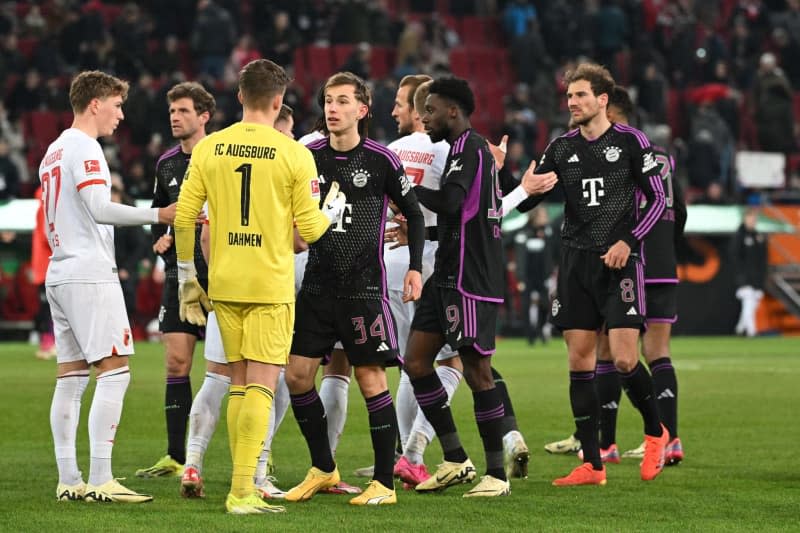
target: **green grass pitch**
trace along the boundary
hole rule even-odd
[[[148,466],[165,453],[163,351],[159,344],[138,343],[131,363],[132,373],[114,453],[114,474],[133,488],[154,494],[155,502],[143,505],[59,503],[54,498],[57,477],[49,426],[49,413],[56,363],[35,360],[32,346],[16,343],[0,343],[3,371],[0,375],[0,404],[3,410],[0,438],[0,530],[7,531],[384,531],[754,531],[800,531],[800,473],[795,453],[800,432],[796,414],[800,401],[800,338],[678,338],[673,341],[673,359],[680,382],[679,428],[686,454],[684,464],[666,469],[654,482],[640,482],[636,459],[609,466],[607,487],[554,488],[550,482],[577,465],[575,456],[549,456],[542,444],[566,437],[571,430],[565,348],[560,340],[532,348],[520,340],[500,340],[495,364],[509,384],[519,424],[532,451],[529,479],[513,481],[510,497],[479,501],[460,498],[467,486],[457,486],[438,494],[419,495],[399,489],[397,506],[364,509],[347,505],[348,496],[319,495],[304,504],[288,504],[284,515],[228,516],[223,509],[231,469],[223,417],[205,460],[206,500],[184,500],[178,494],[178,479],[140,480],[132,475],[137,468]],[[353,383],[347,425],[336,457],[345,481],[355,484],[363,481],[351,475],[354,469],[373,462],[364,404]],[[301,480],[309,466],[308,451],[290,412],[273,444],[279,487],[288,488]],[[481,473],[485,464],[472,412],[471,395],[463,383],[452,405],[463,443]],[[622,400],[617,443],[623,451],[641,443],[641,421],[627,400]],[[88,475],[87,416],[93,392],[92,384],[84,396],[78,444],[79,467]],[[430,469],[442,458],[438,442],[432,443],[425,458]],[[204,363],[199,355],[191,378],[195,392],[202,381]],[[392,392],[396,389],[397,371],[389,370]]]

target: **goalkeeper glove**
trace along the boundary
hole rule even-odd
[[[343,192],[340,192],[338,182],[333,181],[331,187],[322,204],[322,212],[329,220],[331,225],[338,223],[342,216],[345,208],[346,198]]]
[[[208,312],[214,310],[206,293],[198,281],[195,266],[193,261],[178,261],[179,303],[179,316],[181,321],[185,321],[195,325],[202,326],[206,324],[206,317],[203,308]]]

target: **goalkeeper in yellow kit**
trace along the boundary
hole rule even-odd
[[[329,193],[320,211],[318,174],[310,151],[271,127],[281,108],[284,92],[290,80],[282,68],[271,61],[260,59],[250,62],[240,71],[238,96],[243,108],[242,121],[202,139],[194,148],[187,176],[180,194],[174,223],[179,274],[180,317],[192,323],[203,324],[212,299],[231,373],[227,420],[233,467],[231,489],[225,504],[228,513],[249,514],[284,511],[284,507],[267,505],[256,493],[253,476],[269,419],[272,400],[281,366],[286,364],[291,343],[294,317],[293,225],[306,242],[316,242],[341,216],[346,198],[337,189]],[[208,297],[197,281],[193,259],[196,217],[207,200],[211,225],[211,254]]]

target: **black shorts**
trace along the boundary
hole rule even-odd
[[[401,363],[397,341],[397,328],[387,300],[361,300],[330,297],[310,294],[302,289],[298,294],[296,302],[294,332],[290,354],[315,358],[324,358],[329,355],[337,341],[341,341],[351,366],[396,366]]]
[[[422,295],[412,320],[411,329],[418,331],[443,334],[448,344],[455,350],[470,346],[483,355],[492,355],[495,350],[495,336],[499,304],[465,296],[456,289],[442,288],[436,285],[434,279],[430,278],[423,287]]]
[[[178,285],[176,278],[167,277],[163,286],[162,292],[161,305],[158,316],[159,324],[159,331],[162,333],[187,333],[199,338],[203,337],[204,327],[191,324],[180,320],[179,315],[179,308]],[[208,291],[208,283],[207,279],[198,279],[204,290]]]
[[[658,283],[652,284],[646,283],[646,300],[647,304],[646,311],[647,321],[653,323],[675,323],[677,320],[677,284]]]
[[[610,269],[603,264],[600,253],[577,249],[564,246],[562,250],[559,266],[556,295],[551,308],[552,324],[563,330],[575,329],[588,330],[598,330],[605,322],[607,329],[622,328],[632,328],[641,329],[645,319],[645,296],[643,267],[641,263],[630,258],[623,269],[617,270]]]

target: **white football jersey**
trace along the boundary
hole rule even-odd
[[[325,136],[322,132],[315,130],[301,137],[298,141],[301,145],[307,146],[313,142],[320,139],[325,138]]]
[[[114,226],[96,223],[78,191],[85,187],[99,187],[110,200],[111,183],[109,169],[100,145],[97,140],[77,129],[71,128],[64,131],[48,148],[39,168],[39,175],[43,190],[42,199],[45,215],[46,229],[52,253],[46,277],[46,285],[51,286],[69,282],[102,283],[118,281],[114,249]]]
[[[431,141],[429,136],[423,132],[415,132],[398,139],[389,144],[388,148],[395,152],[403,164],[407,177],[411,183],[433,189],[439,190],[444,167],[449,151],[449,144],[445,141],[441,141],[435,144]],[[420,205],[425,218],[426,227],[436,226],[436,214]]]

